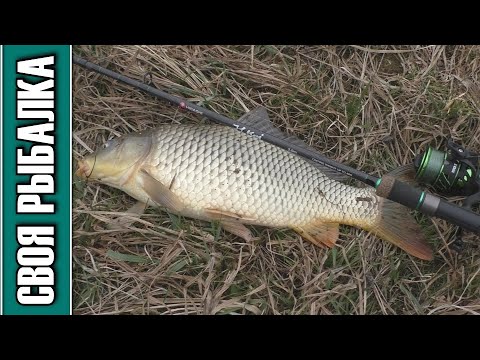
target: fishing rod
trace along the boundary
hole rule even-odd
[[[330,159],[318,153],[289,142],[250,126],[194,104],[182,98],[175,96],[136,80],[130,78],[73,55],[73,63],[142,90],[149,94],[167,101],[193,113],[206,117],[215,122],[234,128],[291,152],[309,160],[351,177],[375,188],[378,196],[397,202],[411,209],[419,211],[426,215],[441,218],[466,230],[480,234],[480,215],[471,210],[471,206],[461,207],[450,203],[445,200],[400,181],[389,175],[379,178]],[[432,167],[428,158],[421,164],[424,171],[427,169],[431,172]],[[478,169],[475,169],[474,177],[477,178]]]

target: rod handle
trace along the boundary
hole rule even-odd
[[[396,179],[392,176],[386,175],[377,183],[376,190],[377,195],[399,203],[411,209],[417,210],[427,215],[441,218],[472,232],[480,234],[480,215],[469,210],[450,203],[440,198],[413,187]]]

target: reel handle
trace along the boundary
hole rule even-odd
[[[417,210],[427,215],[441,218],[472,232],[480,235],[480,215],[473,212],[467,209],[448,202],[440,198],[413,187],[396,179],[392,176],[386,175],[377,182],[376,191],[377,195],[399,203],[412,209]]]

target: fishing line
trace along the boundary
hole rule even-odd
[[[86,180],[86,183],[88,183],[89,179],[91,176],[94,170],[96,163],[97,155],[95,151],[94,156],[94,162],[91,170],[89,174],[85,176]],[[102,143],[102,146],[106,144],[105,142],[103,145]]]

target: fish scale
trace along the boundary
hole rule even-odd
[[[208,208],[231,212],[247,218],[254,218],[259,223],[269,226],[300,226],[321,218],[327,221],[340,221],[344,223],[350,223],[359,221],[372,222],[378,214],[378,207],[371,203],[354,201],[356,197],[376,197],[371,189],[360,189],[348,186],[328,178],[319,170],[300,158],[284,150],[228,127],[217,125],[165,125],[155,132],[153,137],[152,152],[144,162],[152,165],[151,174],[162,183],[169,184],[175,179],[171,189],[185,204],[188,208],[197,211]]]

